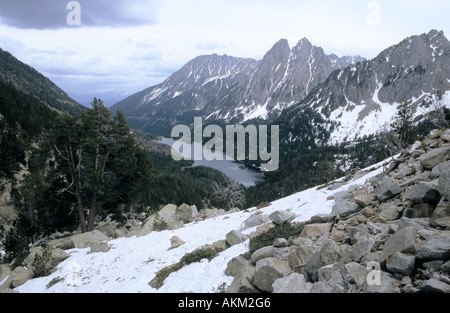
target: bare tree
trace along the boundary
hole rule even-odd
[[[241,185],[230,177],[227,176],[222,184],[216,183],[218,182],[213,182],[212,186],[213,190],[213,197],[219,201],[225,203],[227,210],[237,207],[244,207],[246,203],[245,191],[242,185]]]
[[[437,127],[440,129],[445,128],[450,126],[450,124],[447,118],[446,112],[444,112],[450,108],[450,103],[449,98],[444,98],[441,92],[438,92],[436,100],[431,103],[431,112],[428,113],[429,120]]]
[[[378,134],[379,140],[380,138],[379,144],[381,149],[384,150],[388,151],[390,155],[394,155],[400,152],[403,148],[404,144],[399,135],[389,129],[388,124],[384,124],[381,130]]]

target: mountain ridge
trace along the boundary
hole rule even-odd
[[[354,139],[356,133],[358,138],[375,133],[390,124],[398,106],[404,102],[410,101],[414,111],[414,117],[418,118],[430,110],[430,105],[436,100],[438,91],[446,98],[450,96],[445,94],[450,90],[450,43],[441,31],[432,30],[428,33],[409,37],[399,43],[384,50],[374,59],[360,62],[340,70],[335,71],[297,106],[289,114],[294,115],[301,115],[304,110],[311,108],[318,112],[329,125],[329,129],[333,128],[330,140],[335,143]]]
[[[33,96],[45,103],[51,108],[59,112],[64,112],[72,114],[79,115],[84,111],[84,107],[73,99],[64,91],[55,84],[48,78],[32,67],[24,63],[8,52],[0,48],[0,80],[6,83],[11,84],[16,88],[31,96]]]
[[[193,115],[201,115],[209,122],[220,121],[235,123],[245,121],[255,118],[266,118],[276,116],[282,109],[303,99],[309,90],[325,79],[333,71],[363,58],[345,56],[340,58],[333,54],[329,56],[325,54],[322,48],[314,46],[304,37],[291,49],[286,39],[279,40],[259,61],[214,54],[201,56],[194,58],[162,83],[148,88],[129,97],[112,106],[111,110],[122,110],[132,125],[154,133],[170,133],[171,127],[178,123],[191,124]]]

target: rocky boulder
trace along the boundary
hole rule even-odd
[[[293,273],[287,276],[277,279],[272,285],[273,293],[309,293],[311,286],[308,286],[303,275],[297,273]]]
[[[182,204],[182,205],[178,207],[178,215],[179,213],[181,219],[184,223],[188,223],[192,222],[196,220],[198,216],[198,212],[196,207],[195,205],[191,206],[190,206],[186,204]]]
[[[51,249],[59,248],[64,249],[80,248],[81,249],[85,248],[89,248],[92,242],[97,242],[108,241],[110,238],[106,235],[98,230],[94,230],[94,231],[78,234],[71,236],[52,240],[46,243]]]
[[[440,201],[441,195],[439,191],[438,183],[436,180],[431,182],[421,182],[414,186],[409,187],[406,189],[403,201],[411,201],[415,204],[420,203],[429,203],[435,205]]]
[[[413,227],[405,227],[390,237],[386,242],[383,250],[378,262],[383,263],[392,255],[397,252],[415,254],[417,250],[420,245],[420,240],[417,229]]]
[[[447,147],[436,148],[438,149],[432,149],[428,152],[420,156],[419,160],[420,160],[422,166],[426,169],[427,169],[431,170],[432,168],[440,163],[444,162],[446,160],[450,159],[450,146],[445,146]]]
[[[248,236],[247,236],[243,234],[240,231],[234,230],[226,234],[226,241],[229,246],[233,246],[239,244],[248,239]]]
[[[273,257],[269,257],[258,261],[256,265],[255,273],[253,281],[253,285],[261,290],[269,292],[273,292],[273,283],[278,279],[283,277],[287,275],[290,269],[287,261],[284,261]]]
[[[440,191],[443,196],[448,201],[450,201],[450,167],[448,167],[442,171],[439,178],[438,185]]]
[[[375,193],[379,201],[383,202],[394,197],[402,192],[401,188],[394,179],[390,177],[385,175],[381,181],[379,185],[375,190]]]
[[[269,215],[269,218],[274,224],[279,225],[280,225],[291,220],[295,217],[295,213],[288,211],[282,210],[278,210]]]

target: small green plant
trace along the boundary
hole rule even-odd
[[[150,281],[149,285],[154,288],[157,289],[161,288],[163,284],[165,279],[172,273],[178,271],[185,265],[180,262],[180,263],[173,264],[166,267],[157,272],[154,279]]]
[[[64,278],[62,278],[58,276],[58,277],[53,278],[46,286],[47,289],[51,288],[51,287],[60,282],[64,280]]]
[[[158,271],[154,278],[149,283],[150,286],[156,289],[161,288],[164,283],[165,279],[172,273],[178,271],[186,265],[193,263],[198,262],[205,258],[210,261],[220,253],[220,252],[224,250],[211,245],[206,245],[204,246],[184,255],[179,262],[168,266]]]
[[[162,219],[158,213],[155,216],[155,218],[153,224],[154,230],[159,231],[161,231],[167,229],[168,226],[166,222]]]
[[[197,249],[192,252],[187,254],[182,257],[180,262],[184,264],[184,265],[188,265],[192,263],[198,262],[205,258],[209,260],[210,261],[215,257],[217,256],[219,252],[218,251],[215,247],[211,246],[210,247]]]
[[[263,247],[272,245],[275,239],[279,238],[283,238],[287,239],[291,236],[300,235],[303,229],[306,224],[305,222],[299,223],[293,223],[285,222],[284,224],[278,225],[263,233],[251,239],[249,245],[249,249],[253,252]]]
[[[35,277],[40,277],[49,275],[52,268],[51,262],[52,256],[52,252],[46,248],[42,253],[42,254],[37,253],[34,258],[32,265],[34,269]]]
[[[269,206],[272,204],[269,202],[263,202],[259,203],[256,207],[257,209],[261,209]]]

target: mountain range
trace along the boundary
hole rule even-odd
[[[254,121],[274,122],[287,111],[291,120],[297,117],[308,108],[319,114],[326,123],[325,127],[332,133],[327,140],[338,142],[374,133],[391,121],[399,104],[410,99],[418,116],[430,103],[438,91],[445,93],[450,89],[450,44],[442,31],[433,30],[428,33],[407,38],[398,44],[387,48],[371,61],[358,56],[340,58],[333,54],[327,55],[322,48],[314,46],[304,37],[292,50],[285,39],[278,41],[265,55],[262,60],[245,59],[228,56],[211,55],[196,57],[162,83],[139,92],[115,104],[111,109],[123,111],[131,125],[159,135],[167,135],[175,124],[192,124],[194,116],[202,116],[206,123],[232,124]]]
[[[363,61],[335,71],[321,84],[310,93],[305,99],[286,114],[291,117],[299,116],[306,110],[312,109],[320,114],[328,125],[331,133],[329,141],[334,142],[341,142],[354,139],[373,134],[384,127],[389,125],[395,115],[398,106],[403,103],[409,101],[415,117],[419,117],[431,109],[430,105],[435,100],[438,93],[447,97],[446,92],[450,90],[450,43],[442,32],[433,30],[427,34],[409,37],[398,44],[388,48],[372,60]]]
[[[256,118],[265,119],[277,117],[282,110],[302,100],[315,87],[326,79],[333,71],[364,60],[360,56],[352,57],[348,56],[340,58],[335,55],[326,55],[322,48],[313,45],[304,37],[291,50],[287,40],[283,39],[277,42],[265,55],[262,60],[246,59],[217,54],[200,56],[190,61],[161,84],[149,88],[131,96],[114,105],[111,109],[123,111],[131,125],[156,134],[167,134],[173,126],[180,123],[191,124],[194,116],[202,116],[208,122],[224,121],[228,123],[244,122]]]

